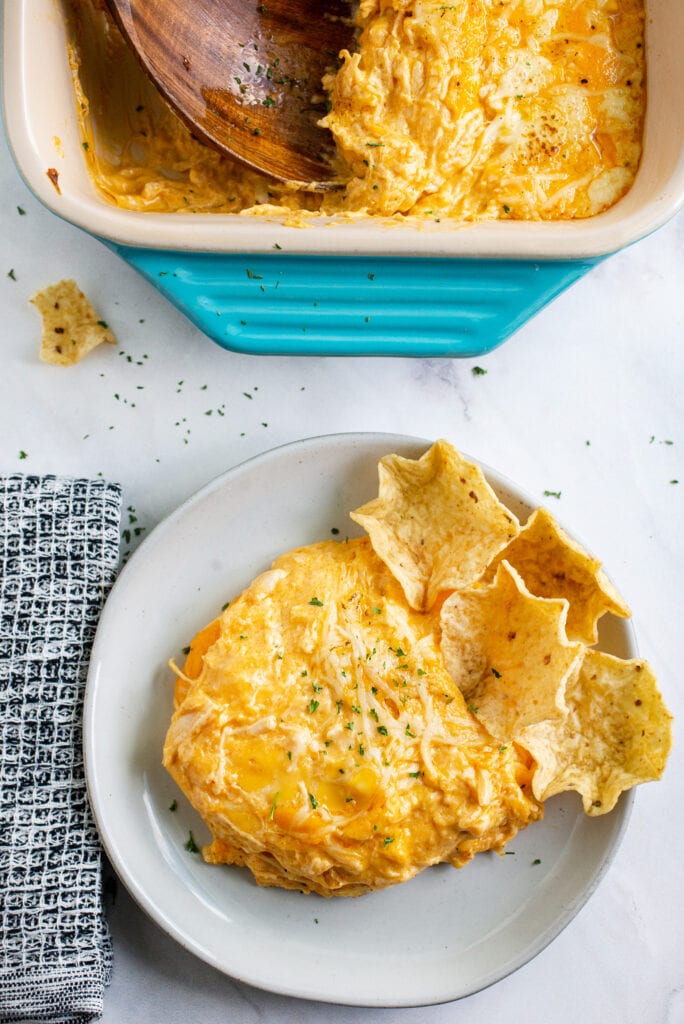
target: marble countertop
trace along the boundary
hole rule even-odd
[[[605,1024],[676,1024],[684,1020],[684,923],[680,853],[684,840],[684,762],[677,723],[684,717],[684,686],[680,678],[682,593],[684,573],[684,405],[684,213],[651,237],[601,264],[493,353],[475,360],[245,356],[224,351],[199,333],[146,282],[97,241],[43,210],[21,181],[3,143],[0,147],[0,287],[3,398],[0,413],[1,470],[106,476],[123,484],[125,509],[135,509],[137,536],[123,537],[123,550],[131,549],[165,516],[206,481],[254,454],[301,437],[349,431],[384,431],[450,439],[460,448],[502,471],[541,502],[545,491],[559,492],[553,509],[601,558],[632,608],[640,652],[652,662],[675,720],[675,748],[663,781],[639,789],[627,835],[599,888],[564,932],[533,961],[496,985],[461,1001],[428,1008],[377,1010],[311,1003],[263,992],[232,980],[192,957],[157,928],[120,888],[110,912],[115,958],[114,978],[105,1000],[104,1024],[161,1020],[168,1022],[285,1022],[483,1024],[522,1014],[530,1024],[584,1021]],[[116,333],[119,348],[104,346],[68,370],[43,364],[38,359],[40,322],[29,300],[36,290],[63,277],[74,277]]]

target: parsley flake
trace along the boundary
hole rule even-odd
[[[313,606],[321,607],[323,606],[323,602],[316,597],[313,597],[309,602],[309,604]]]
[[[188,834],[188,839],[184,845],[184,848],[189,852],[195,854],[199,853],[199,848],[196,843],[193,834],[190,830]]]

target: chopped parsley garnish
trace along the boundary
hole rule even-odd
[[[390,845],[391,843],[395,841],[395,837],[391,836],[386,836],[383,841],[383,845],[386,846]]]
[[[377,711],[373,708],[371,708],[369,713],[372,718],[377,722],[379,721],[379,717]]]
[[[359,753],[362,757],[363,756],[365,755],[365,749],[362,743],[359,743],[358,748]]]
[[[377,732],[383,736],[387,736],[388,735],[388,731],[386,727],[384,726],[378,726],[377,728]]]
[[[292,753],[289,749],[287,752],[287,756],[288,760],[292,761]]]
[[[536,858],[532,861],[532,865],[537,865],[541,864],[541,860],[540,858]]]
[[[177,801],[178,800],[174,799],[169,806],[169,811],[174,812],[177,810]]]
[[[20,460],[24,460],[28,457],[28,453],[21,449],[18,456]]]
[[[313,606],[321,607],[323,606],[323,602],[318,599],[317,597],[313,597],[309,602],[309,604]]]
[[[310,702],[309,707],[308,709],[310,714],[312,714],[317,710],[319,706],[319,702],[313,699]]]
[[[192,831],[189,830],[188,839],[184,845],[184,848],[189,852],[194,854],[199,853],[199,848],[196,844]]]
[[[507,745],[500,745],[498,749],[501,753],[507,750],[508,749]]]
[[[487,370],[478,365],[472,367],[471,371],[473,376],[487,375],[488,371]]]
[[[411,728],[410,724],[407,724],[405,730],[405,735],[409,736],[410,737],[415,739],[416,735],[411,729]]]
[[[554,497],[560,500],[562,491],[543,490],[543,495],[547,497]]]
[[[476,715],[478,712],[479,708],[471,704],[467,704],[467,708],[471,713]]]
[[[308,793],[311,806],[314,811],[318,806],[318,802],[315,796],[311,793]]]
[[[492,667],[491,666],[491,671],[495,678],[501,678],[501,674],[496,668]]]
[[[422,771],[418,771],[414,772],[409,772],[409,777],[414,778],[418,778],[422,775]]]

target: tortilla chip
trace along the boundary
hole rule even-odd
[[[522,577],[528,590],[537,596],[552,598],[565,597],[569,603],[566,630],[569,639],[581,641],[591,646],[598,640],[597,621],[606,611],[627,619],[631,615],[630,609],[601,569],[601,562],[589,554],[564,531],[546,509],[537,508],[516,538],[492,561],[483,578],[488,581],[494,578],[499,563],[503,559],[510,563]]]
[[[662,775],[671,746],[672,717],[665,706],[652,670],[648,663],[639,659],[625,661],[600,651],[587,651],[579,672],[567,685],[565,698],[569,713],[560,721],[551,721],[530,725],[515,740],[530,752],[538,764],[532,778],[533,794],[541,801],[566,790],[576,790],[581,794],[585,812],[590,815],[600,815],[612,811],[621,792],[643,782],[657,780]]]
[[[385,456],[379,463],[379,496],[353,512],[350,517],[367,531],[374,549],[400,583],[410,606],[419,611],[430,610],[440,593],[466,587],[481,575],[493,557],[519,533],[519,524],[514,514],[499,501],[479,467],[466,461],[453,446],[440,439],[417,461],[394,455]]]
[[[35,294],[30,301],[38,308],[43,320],[43,330],[40,357],[43,361],[57,365],[73,365],[102,342],[116,344],[115,337],[73,280],[63,280]]]
[[[580,643],[568,642],[564,629],[568,606],[566,600],[539,598],[530,594],[516,570],[503,561],[491,585],[476,584],[471,588],[453,593],[444,603],[441,613],[442,636],[441,645],[448,671],[465,696],[468,705],[492,736],[503,742],[512,741],[525,727],[549,720],[560,720],[566,713],[564,694],[567,681],[578,670],[584,648]]]

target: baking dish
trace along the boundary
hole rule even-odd
[[[83,160],[70,71],[67,60],[65,26],[58,0],[12,0],[3,7],[4,112],[7,134],[19,169],[33,192],[55,213],[105,241],[149,279],[207,333],[226,348],[254,352],[437,355],[480,355],[495,347],[539,309],[601,259],[659,228],[684,203],[684,66],[679,53],[684,34],[684,4],[663,0],[647,0],[646,48],[648,96],[643,159],[633,188],[607,212],[586,220],[546,222],[483,222],[455,227],[446,221],[417,226],[371,220],[331,225],[323,220],[303,229],[285,226],[280,220],[227,214],[143,214],[114,207],[98,196]],[[58,172],[59,192],[46,173],[50,167]]]

